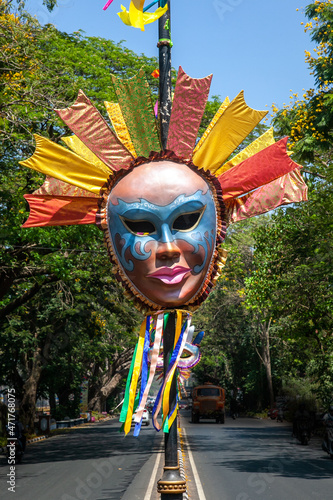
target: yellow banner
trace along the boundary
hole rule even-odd
[[[197,150],[193,156],[193,162],[199,167],[209,170],[214,174],[228,158],[235,149],[240,144],[267,113],[267,111],[258,111],[251,108],[245,103],[243,91],[242,90],[234,100],[233,100],[220,117],[201,147]]]
[[[34,135],[36,142],[36,149],[33,155],[19,164],[65,182],[94,193],[99,194],[101,188],[108,179],[108,175],[104,173],[101,169],[85,160],[74,153],[64,148],[41,136]]]
[[[202,145],[209,135],[211,131],[230,103],[230,101],[228,97],[226,97],[210,123],[206,130],[197,144],[194,150],[194,153],[201,148]]]

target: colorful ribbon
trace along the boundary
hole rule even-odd
[[[144,347],[146,336],[146,323],[148,322],[148,318],[142,322],[140,330],[140,334],[138,343],[136,347],[135,353],[133,357],[134,365],[132,360],[130,372],[128,376],[124,401],[120,417],[120,422],[124,422],[124,430],[126,435],[130,431],[132,420],[136,390],[142,362]]]
[[[123,423],[122,428],[127,435],[130,430],[134,411],[135,413],[134,421],[135,423],[134,436],[138,436],[141,430],[142,418],[147,399],[157,367],[161,365],[160,347],[161,349],[162,336],[169,318],[169,313],[160,312],[154,321],[150,315],[141,324],[139,339],[135,349],[127,380],[124,400],[119,421]],[[157,431],[168,432],[177,415],[178,405],[178,395],[175,404],[170,410],[170,394],[173,379],[178,368],[183,379],[187,377],[183,375],[190,366],[181,367],[184,361],[188,363],[190,358],[185,358],[181,364],[181,356],[184,350],[190,329],[191,316],[187,312],[187,317],[183,325],[183,312],[178,310],[176,314],[175,336],[173,350],[168,363],[167,371],[155,401],[153,412],[153,425]],[[196,359],[200,357],[197,346],[191,345],[186,351],[193,352],[197,349],[194,356],[191,356],[191,366],[194,366]],[[162,425],[157,421],[158,417],[162,407]],[[138,393],[137,388],[141,372],[141,384]]]
[[[153,410],[153,424],[156,430],[160,431],[163,426],[163,432],[168,432],[175,417],[177,410],[177,403],[169,414],[169,399],[172,380],[185,344],[187,338],[188,330],[190,326],[190,314],[188,317],[182,329],[181,327],[182,317],[181,311],[177,311],[177,318],[175,340],[175,347],[170,360],[165,378],[157,396]],[[158,423],[157,418],[163,404],[162,426]]]
[[[158,316],[156,324],[156,329],[154,343],[152,350],[150,364],[150,368],[149,377],[147,383],[144,388],[142,386],[141,391],[142,396],[140,399],[139,406],[137,410],[135,419],[136,425],[134,432],[135,437],[139,434],[142,420],[142,416],[146,403],[150,388],[155,374],[160,347],[163,329],[163,313]],[[147,352],[147,362],[148,360],[148,350]],[[149,341],[148,343],[148,349],[149,347]],[[144,380],[144,375],[142,375],[142,376]]]
[[[103,10],[105,10],[110,6],[113,1],[114,0],[108,0],[108,1],[103,8]]]

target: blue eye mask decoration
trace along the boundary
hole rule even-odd
[[[113,205],[109,200],[108,205],[108,220],[109,228],[115,250],[120,263],[125,271],[132,272],[135,266],[134,261],[125,257],[128,248],[132,256],[138,261],[143,261],[151,257],[151,251],[146,251],[145,247],[148,242],[167,243],[182,240],[190,244],[193,248],[193,255],[199,251],[200,245],[204,250],[205,257],[202,264],[194,266],[193,273],[200,273],[206,264],[208,254],[214,246],[216,237],[216,212],[213,197],[209,190],[205,194],[200,190],[190,196],[180,195],[169,204],[165,206],[156,205],[144,199],[130,203],[118,199],[118,205]]]

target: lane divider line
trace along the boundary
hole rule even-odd
[[[154,486],[156,486],[156,478],[161,459],[163,451],[163,439],[160,447],[157,453],[157,455],[152,473],[145,496],[144,495],[144,500],[152,500],[152,497],[151,497]]]
[[[186,428],[182,428],[182,434],[183,434],[190,463],[197,490],[199,498],[199,500],[206,500],[206,499],[201,482],[199,476],[194,460],[187,438],[187,435],[185,429]]]

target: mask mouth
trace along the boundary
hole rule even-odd
[[[192,269],[183,266],[167,267],[166,266],[161,268],[154,272],[147,275],[148,278],[154,278],[159,280],[168,285],[172,285],[180,283],[191,270]]]

